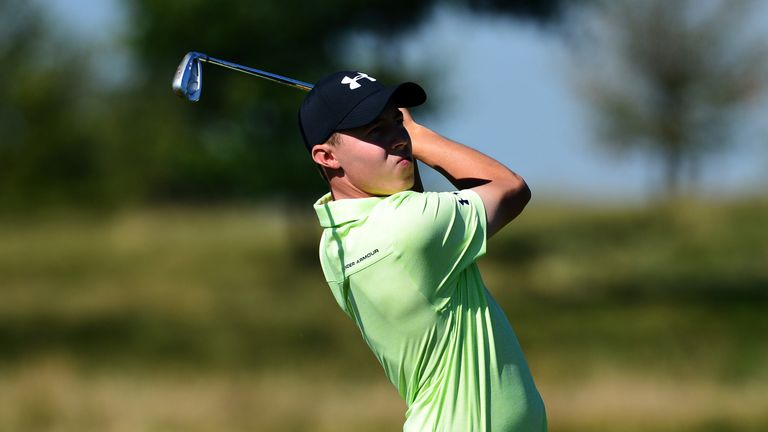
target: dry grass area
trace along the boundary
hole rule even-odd
[[[33,220],[0,220],[0,431],[40,432],[229,431],[400,431],[406,409],[350,321],[340,312],[323,282],[317,261],[318,226],[309,213],[251,208],[221,209],[146,209],[105,217],[58,215]],[[489,253],[480,263],[485,280],[515,327],[546,403],[552,431],[768,431],[768,239],[765,235],[768,202],[686,205],[680,208],[616,209],[612,210],[533,208],[489,243]]]
[[[79,370],[66,361],[49,359],[5,371],[0,379],[0,430],[33,432],[37,431],[86,432],[183,431],[201,432],[206,431],[393,431],[401,428],[405,407],[390,384],[378,378],[347,380],[306,372],[251,372],[240,374],[177,372],[90,372]],[[662,430],[763,430],[768,423],[768,382],[752,383],[736,386],[717,385],[706,381],[683,381],[608,373],[582,383],[563,384],[542,380],[539,384],[548,407],[551,431],[601,430],[626,431]]]
[[[155,371],[92,373],[77,370],[65,361],[49,360],[4,372],[0,382],[0,430],[35,431],[112,432],[159,431],[340,431],[348,430],[385,431],[400,429],[405,406],[389,383],[379,379],[344,381],[317,374],[289,372],[235,374]]]
[[[580,384],[563,385],[545,382],[540,385],[547,404],[553,430],[581,431],[596,430],[648,431],[713,430],[764,430],[768,423],[768,382],[752,383],[730,386],[703,380],[675,380],[653,376],[629,376],[625,374],[607,374]]]

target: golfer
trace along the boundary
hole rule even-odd
[[[320,259],[324,275],[339,306],[357,324],[363,337],[408,407],[403,431],[542,431],[547,429],[545,409],[517,339],[505,314],[483,283],[475,260],[485,254],[487,240],[523,211],[531,195],[523,179],[492,158],[446,138],[415,122],[407,110],[426,101],[425,91],[415,83],[386,86],[367,74],[342,70],[319,81],[303,101],[298,115],[303,140],[328,183],[331,191],[313,205],[324,230],[320,244]],[[423,192],[416,166],[417,159],[440,172],[457,188],[456,192]]]

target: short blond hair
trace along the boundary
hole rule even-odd
[[[333,132],[326,142],[330,145],[335,147],[339,145],[341,141],[341,139],[338,132]]]

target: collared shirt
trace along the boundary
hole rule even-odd
[[[541,431],[547,428],[545,409],[513,330],[503,311],[485,287],[475,261],[486,252],[486,217],[482,200],[474,191],[423,193],[405,191],[388,196],[333,201],[329,193],[313,205],[324,231],[320,243],[320,259],[325,277],[339,306],[358,326],[364,339],[383,367],[386,374],[407,404],[405,431]]]

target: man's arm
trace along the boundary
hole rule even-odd
[[[531,197],[530,189],[522,178],[497,161],[473,149],[443,137],[431,130],[414,122],[407,109],[401,109],[404,117],[404,124],[411,138],[414,157],[441,173],[458,189],[472,189],[482,198],[487,218],[487,234],[489,238],[522,212]]]

